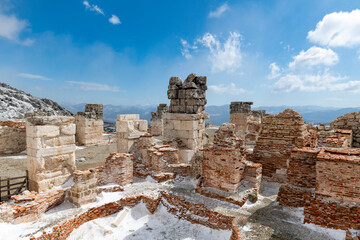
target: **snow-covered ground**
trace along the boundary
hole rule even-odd
[[[153,215],[148,211],[144,203],[140,203],[133,208],[129,212],[118,227],[112,226],[111,224],[115,219],[117,215],[122,214],[122,211],[116,214],[106,217],[97,219],[86,223],[71,233],[69,240],[96,239],[112,240],[125,239],[131,239],[135,240],[154,239],[185,239],[183,240],[202,239],[206,240],[211,239],[226,240],[230,239],[231,231],[227,230],[217,230],[206,227],[202,225],[194,224],[184,220],[179,219],[167,211],[167,210],[163,205],[159,205],[158,209]]]

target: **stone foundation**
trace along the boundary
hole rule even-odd
[[[98,144],[103,142],[103,104],[86,104],[85,108],[85,112],[78,112],[75,118],[76,126],[76,140],[79,145],[89,145]]]
[[[0,155],[7,154],[13,154],[22,152],[22,151],[26,150],[26,123],[24,122],[4,121],[0,121]]]
[[[176,196],[171,195],[162,191],[158,198],[152,198],[144,195],[140,195],[124,198],[117,201],[106,204],[99,207],[94,207],[72,219],[64,221],[61,225],[54,226],[52,232],[44,233],[40,236],[36,238],[31,235],[30,240],[65,240],[71,233],[75,229],[87,222],[101,217],[105,217],[116,213],[127,207],[131,208],[143,201],[146,205],[150,213],[154,213],[161,202],[168,210],[171,213],[180,218],[188,221],[194,224],[200,224],[213,229],[224,230],[231,230],[232,234],[229,240],[240,240],[241,238],[238,227],[235,222],[235,217],[231,215],[226,215],[207,209],[201,204],[194,204],[187,201]]]
[[[48,190],[56,186],[59,186],[65,183],[70,177],[75,168],[75,130],[76,128],[73,117],[54,116],[47,116],[43,117],[39,116],[35,116],[27,118],[26,126],[27,146],[27,154],[29,177],[29,185],[31,190],[39,192]]]
[[[84,205],[92,202],[96,202],[97,190],[97,182],[96,173],[94,169],[89,169],[91,170],[80,171],[76,171],[73,173],[74,179],[74,185],[70,188],[69,193],[69,201],[73,203],[79,207],[82,205]]]
[[[133,163],[134,159],[132,154],[120,153],[111,153],[109,157],[106,158],[105,165],[101,167],[96,168],[97,176],[97,183],[99,186],[104,185],[111,183],[117,184],[121,186],[124,186],[133,182]]]

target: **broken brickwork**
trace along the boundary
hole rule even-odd
[[[49,240],[54,239],[59,240],[63,240],[67,239],[73,230],[79,227],[86,222],[94,220],[98,218],[105,217],[117,213],[127,207],[131,208],[143,201],[150,213],[154,213],[159,206],[161,204],[166,207],[167,211],[181,219],[191,222],[193,224],[199,224],[213,229],[222,230],[231,230],[232,234],[229,240],[240,240],[242,237],[239,232],[239,228],[237,225],[236,217],[232,215],[227,215],[208,209],[202,204],[195,204],[173,195],[163,192],[161,192],[159,197],[154,198],[144,195],[139,195],[127,197],[114,202],[111,202],[101,206],[91,208],[85,212],[76,216],[72,219],[66,220],[59,225],[53,227],[52,232],[43,232],[43,234],[37,237],[31,236],[30,240]]]
[[[339,117],[330,123],[330,126],[334,129],[345,129],[352,130],[353,136],[352,143],[352,147],[359,148],[360,146],[360,112],[351,112]]]
[[[261,120],[265,114],[265,110],[261,110],[255,111],[250,109],[253,102],[231,102],[230,107],[230,122],[235,124],[236,128],[235,132],[238,137],[245,140],[245,144],[249,146],[253,146],[255,145],[261,129]]]
[[[336,129],[335,135],[332,135],[327,138],[323,141],[323,145],[326,147],[333,148],[351,148],[352,144],[352,130],[338,129],[337,131]]]
[[[328,125],[324,124],[326,123],[321,123],[317,125],[313,124],[314,123],[309,123],[308,125],[307,123],[307,128],[309,131],[312,130],[317,132],[318,134],[318,145],[319,147],[323,147],[323,144],[324,140],[330,136],[335,134],[335,130]]]
[[[261,173],[259,179],[257,175],[258,171],[256,171],[257,166],[253,169],[247,171],[247,176],[243,177],[246,167],[246,165],[251,166],[253,165],[249,163],[247,164],[244,144],[243,140],[236,137],[235,132],[235,124],[229,123],[224,123],[217,132],[214,138],[214,145],[203,149],[203,183],[204,187],[210,187],[228,192],[236,192],[239,188],[243,179],[247,180],[254,186],[260,187],[261,177]]]
[[[85,104],[85,112],[78,112],[75,117],[76,127],[76,140],[79,145],[91,145],[101,143],[103,142],[103,104]]]
[[[133,163],[134,159],[132,154],[122,153],[111,153],[106,159],[104,166],[96,168],[97,176],[97,185],[105,185],[110,183],[114,183],[119,185],[124,186],[133,182]]]
[[[125,115],[117,115],[116,127],[117,143],[117,148],[118,152],[123,153],[129,153],[135,150],[134,145],[139,139],[143,135],[147,132],[148,128],[148,124],[146,120],[140,120],[139,114],[129,114]]]
[[[317,157],[316,168],[316,182],[315,193],[310,193],[306,195],[305,200],[305,209],[304,207],[305,216],[304,223],[312,223],[327,227],[346,230],[349,229],[360,229],[360,178],[358,177],[360,173],[360,150],[356,149],[322,149]]]
[[[76,128],[73,117],[57,116],[34,116],[27,118],[26,126],[27,146],[27,154],[29,177],[29,183],[30,189],[39,192],[48,190],[56,186],[59,186],[63,184],[71,177],[72,173],[75,169],[75,132]]]
[[[88,170],[82,171],[75,171],[73,174],[74,185],[70,188],[68,195],[69,197],[69,201],[73,203],[79,207],[86,204],[97,201],[96,200],[97,192],[97,183],[96,172],[93,168]]]
[[[11,201],[9,202],[0,203],[0,222],[6,222],[16,224],[25,223],[35,221],[39,219],[44,213],[52,208],[57,206],[64,202],[66,194],[64,190],[53,190],[41,193],[25,191],[22,194],[13,196],[11,197]]]
[[[25,150],[26,150],[26,129],[25,122],[7,121],[0,121],[0,155],[5,154],[10,154],[19,153]]]
[[[163,134],[163,114],[169,111],[167,104],[159,104],[159,105],[156,112],[152,112],[151,115],[152,117],[150,123],[151,129],[150,133],[155,136],[162,136]]]
[[[282,205],[296,207],[303,207],[305,203],[304,200],[305,195],[310,192],[314,192],[315,188],[316,180],[316,164],[317,156],[320,150],[307,147],[303,148],[294,148],[291,153],[291,158],[287,172],[287,180],[286,184],[281,186],[279,190],[277,200],[281,206]]]
[[[291,154],[291,150],[295,147],[303,147],[307,146],[312,147],[317,142],[315,134],[310,134],[307,130],[306,125],[300,114],[291,109],[288,109],[276,115],[266,115],[262,120],[262,128],[253,153],[253,161],[262,164],[263,175],[268,181],[285,182],[287,174],[286,173]]]

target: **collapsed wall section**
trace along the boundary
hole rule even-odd
[[[85,112],[78,112],[75,117],[76,127],[76,140],[79,145],[90,145],[97,144],[103,142],[103,104],[86,104],[85,108]]]
[[[345,129],[352,130],[353,134],[352,145],[352,147],[359,148],[360,146],[360,112],[351,112],[339,117],[330,123],[330,126],[334,129]]]
[[[24,122],[6,121],[0,121],[0,155],[5,154],[10,154],[19,153],[25,150],[26,150],[26,123]]]
[[[254,102],[231,102],[230,107],[230,122],[236,125],[236,135],[240,138],[245,140],[245,144],[249,146],[254,146],[258,138],[261,128],[261,121],[266,112],[262,110],[257,111],[251,110],[251,106]]]
[[[56,186],[59,186],[66,182],[70,177],[75,169],[75,132],[76,128],[73,117],[57,116],[34,116],[26,119],[27,154],[30,190],[33,190],[39,192],[48,190]]]
[[[291,150],[295,147],[313,146],[317,141],[315,136],[307,131],[306,125],[300,114],[291,109],[288,109],[276,115],[266,115],[262,120],[262,128],[257,142],[253,152],[253,161],[262,164],[263,176],[267,178],[268,181],[285,182],[287,175],[287,169],[291,154]]]

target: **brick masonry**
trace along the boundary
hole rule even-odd
[[[331,128],[336,129],[345,129],[352,130],[353,134],[352,148],[353,147],[357,148],[360,147],[360,112],[351,112],[339,117],[330,123]]]

